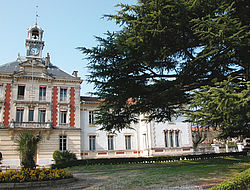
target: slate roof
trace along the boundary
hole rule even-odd
[[[60,69],[56,66],[52,64],[51,63],[47,69],[47,71],[50,75],[51,73],[54,77],[58,77],[73,78],[77,78],[64,71]],[[19,70],[19,64],[22,62],[17,61],[13,61],[15,62],[11,62],[3,65],[0,65],[0,73],[12,73]]]

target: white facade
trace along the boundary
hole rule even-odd
[[[140,115],[139,122],[130,126],[134,129],[124,129],[120,132],[111,135],[109,132],[100,130],[101,126],[94,125],[92,121],[92,112],[97,109],[99,103],[97,98],[86,97],[82,97],[81,106],[81,117],[82,139],[82,154],[83,158],[124,157],[146,157],[150,156],[173,155],[178,155],[191,153],[192,151],[191,126],[187,123],[183,122],[184,118],[179,118],[173,122],[158,123],[155,122],[145,123],[143,115]],[[111,140],[114,143],[110,143]],[[108,144],[114,144],[112,146]]]

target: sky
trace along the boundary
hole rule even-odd
[[[94,36],[104,36],[104,33],[108,31],[118,31],[120,27],[113,22],[102,18],[104,14],[114,14],[120,9],[114,6],[119,3],[130,4],[136,4],[137,0],[0,0],[0,65],[17,60],[16,59],[19,52],[21,56],[26,56],[25,41],[27,37],[27,29],[31,26],[35,24],[36,18],[36,10],[38,13],[38,25],[44,30],[43,39],[45,42],[45,46],[43,50],[43,56],[44,58],[49,51],[51,63],[66,71],[71,74],[73,71],[77,71],[83,82],[81,86],[81,95],[90,95],[89,92],[94,92],[93,86],[95,85],[86,83],[86,75],[90,74],[86,67],[88,63],[83,54],[76,48],[79,47],[85,47],[90,48],[96,46],[98,43]]]

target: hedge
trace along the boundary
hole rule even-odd
[[[48,181],[62,179],[71,178],[73,177],[72,173],[65,171],[61,169],[35,169],[35,170],[27,168],[28,169],[23,169],[19,171],[17,170],[8,170],[5,172],[0,172],[0,183],[20,183],[25,182],[44,181]]]
[[[206,159],[223,157],[230,156],[245,156],[248,154],[245,152],[231,152],[229,153],[213,153],[209,154],[193,155],[170,156],[149,157],[141,157],[135,158],[137,157],[129,158],[107,158],[87,159],[78,160],[71,162],[67,162],[60,164],[56,164],[52,165],[52,168],[63,168],[75,166],[84,165],[99,165],[118,164],[145,163],[165,162],[173,161],[186,160],[193,160]]]
[[[249,181],[250,183],[250,168],[241,173],[237,176],[231,180],[228,180],[221,183],[209,189],[210,190],[246,190],[250,188]]]

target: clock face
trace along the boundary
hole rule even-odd
[[[39,53],[39,49],[36,47],[32,47],[30,50],[30,55],[38,55]]]

